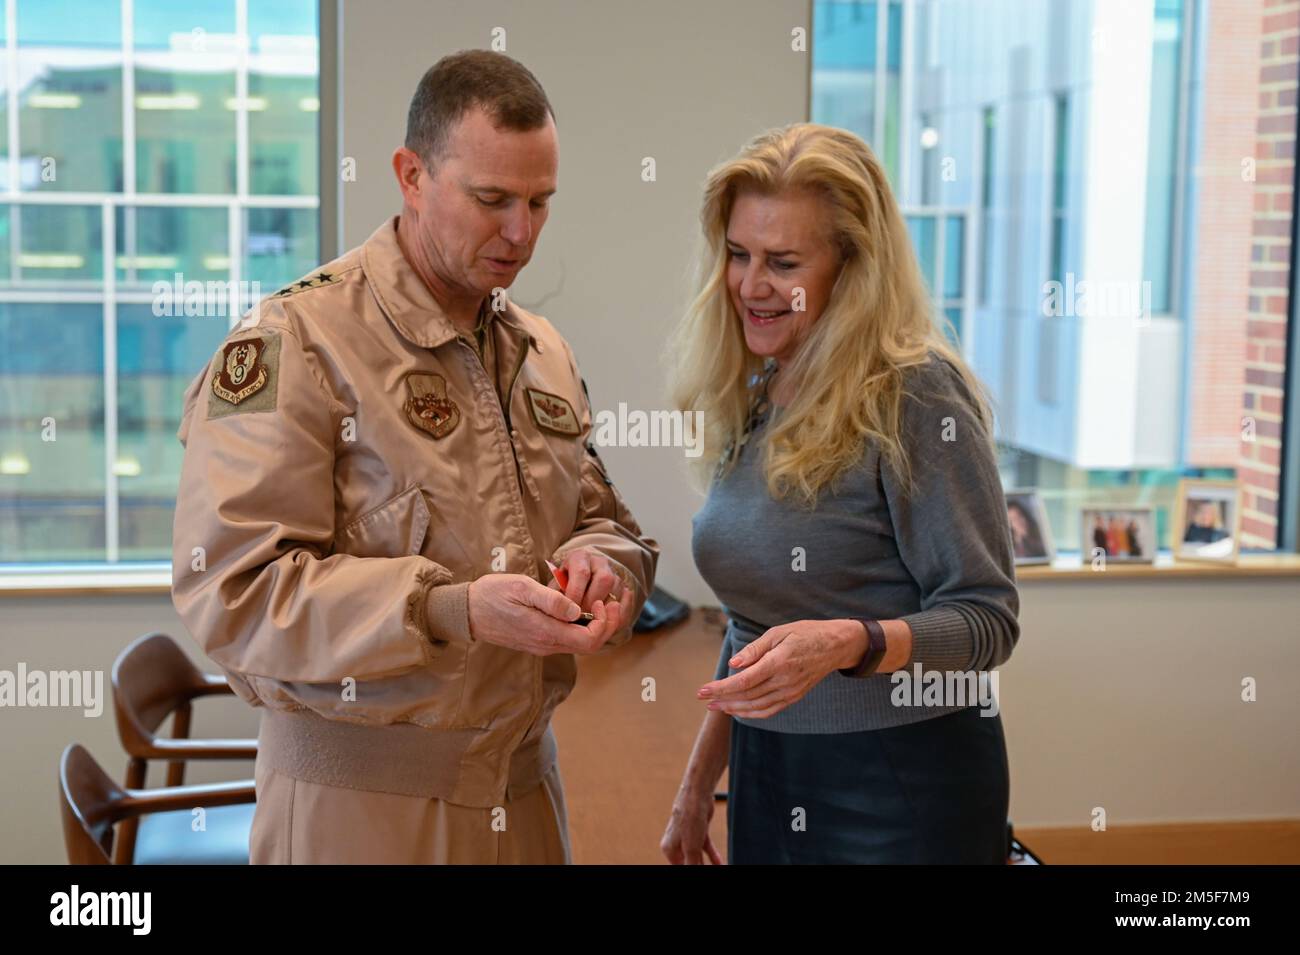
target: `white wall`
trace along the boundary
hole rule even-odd
[[[1017,825],[1084,826],[1094,806],[1106,808],[1109,823],[1300,818],[1300,693],[1300,589],[1295,578],[1165,579],[1098,579],[1021,582],[1021,642],[1000,675],[1000,693],[1012,771],[1012,816]],[[1257,702],[1242,702],[1242,681],[1249,676],[1257,682]]]

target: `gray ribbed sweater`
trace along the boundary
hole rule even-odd
[[[995,457],[981,431],[967,390],[954,368],[932,353],[930,363],[907,370],[901,434],[913,467],[915,486],[911,497],[869,442],[862,463],[821,496],[814,512],[769,497],[760,465],[767,420],[760,418],[731,472],[711,486],[707,500],[694,518],[693,551],[697,566],[723,605],[730,619],[715,678],[729,675],[728,658],[768,628],[798,620],[864,617],[907,620],[914,635],[913,655],[904,670],[990,671],[1008,658],[1019,637],[1018,604],[1010,529]],[[895,687],[887,673],[856,680],[833,671],[798,702],[768,719],[741,721],[753,727],[793,733],[832,733],[876,729],[934,718],[961,706],[895,706],[890,700]]]

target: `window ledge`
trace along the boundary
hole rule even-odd
[[[1235,563],[1174,560],[1170,554],[1162,552],[1152,564],[1108,562],[1103,570],[1094,570],[1077,555],[1060,557],[1050,565],[1021,565],[1016,567],[1017,581],[1137,578],[1178,579],[1183,578],[1227,578],[1300,576],[1300,554],[1249,554],[1240,556]]]
[[[171,595],[171,566],[166,563],[140,563],[126,566],[99,565],[95,566],[52,566],[0,570],[0,598],[7,596],[23,597],[42,596],[54,597],[141,594]]]
[[[1104,571],[1085,566],[1078,555],[1059,557],[1050,565],[1018,565],[1015,578],[1020,582],[1129,578],[1182,579],[1276,577],[1300,577],[1300,554],[1254,554],[1241,556],[1235,564],[1208,562],[1174,561],[1168,553],[1161,553],[1154,564],[1108,563]],[[65,598],[70,596],[137,595],[141,594],[171,596],[171,567],[167,564],[137,564],[129,566],[74,567],[0,571],[0,596]]]

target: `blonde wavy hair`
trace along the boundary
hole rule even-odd
[[[945,338],[920,271],[907,230],[880,163],[865,142],[846,130],[806,123],[766,131],[748,143],[736,157],[711,171],[706,182],[701,218],[704,240],[693,301],[670,341],[671,397],[677,410],[703,412],[704,451],[696,460],[702,479],[727,473],[736,455],[722,456],[742,438],[749,414],[752,382],[765,361],[747,350],[742,322],[728,295],[726,231],[736,195],[751,191],[768,196],[803,189],[823,197],[830,239],[839,251],[841,266],[827,304],[782,370],[794,398],[770,428],[764,459],[768,489],[774,498],[793,497],[808,507],[815,506],[819,493],[859,462],[868,439],[878,442],[883,459],[912,487],[912,469],[899,434],[906,368],[926,363],[930,350],[953,364],[966,384],[985,438],[992,443],[992,412],[982,385]]]

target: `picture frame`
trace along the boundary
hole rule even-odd
[[[1241,483],[1235,480],[1184,479],[1178,483],[1171,533],[1171,550],[1175,560],[1223,563],[1236,563],[1240,551],[1241,507]]]
[[[1008,521],[1011,526],[1013,551],[1016,566],[1050,564],[1056,559],[1056,549],[1046,511],[1040,492],[1033,488],[1018,488],[1005,492]]]
[[[1097,558],[1097,550],[1103,551],[1105,562],[1120,564],[1154,564],[1158,547],[1155,508],[1150,506],[1089,506],[1080,509],[1080,547],[1083,564],[1087,565]]]

